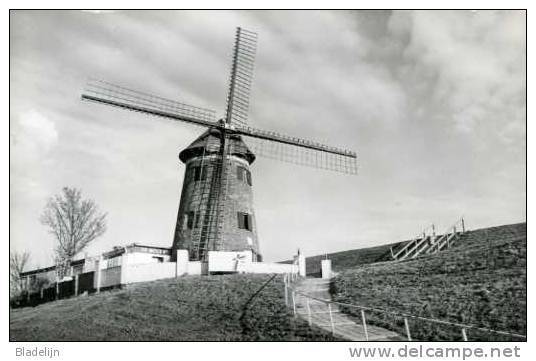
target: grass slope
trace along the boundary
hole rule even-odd
[[[328,258],[332,261],[332,267],[334,271],[340,271],[349,268],[361,265],[390,260],[390,247],[397,247],[408,241],[403,241],[379,246],[332,253],[327,254]],[[306,257],[306,272],[307,276],[317,277],[321,277],[321,260],[325,259],[325,255]]]
[[[10,340],[15,341],[210,341],[319,341],[334,340],[331,336],[318,329],[312,329],[303,321],[293,318],[284,304],[282,279],[276,277],[250,305],[241,322],[239,318],[243,306],[251,295],[268,279],[268,275],[229,275],[225,276],[192,276],[137,284],[125,289],[51,302],[37,306],[10,310]]]
[[[474,324],[498,330],[526,334],[526,223],[522,223],[467,232],[451,249],[433,255],[398,263],[393,262],[365,265],[348,269],[339,274],[332,285],[335,301],[358,304],[389,310],[469,324]],[[438,327],[416,321],[410,321],[413,337],[420,340],[461,340],[460,329],[443,326]],[[371,314],[367,316],[372,323],[400,332],[404,335],[403,320]],[[508,336],[489,336],[483,332],[468,330],[469,340],[510,340]],[[359,316],[356,310],[348,309],[345,312]]]

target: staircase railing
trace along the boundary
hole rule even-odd
[[[408,257],[417,250],[420,254],[421,250],[420,246],[429,239],[432,243],[435,236],[435,225],[431,223],[431,225],[423,229],[414,239],[410,241],[401,249],[395,253],[391,246],[391,253],[392,259],[397,260],[402,260]]]
[[[454,224],[447,228],[443,235],[437,239],[434,243],[426,252],[428,254],[435,253],[441,251],[446,245],[448,249],[458,238],[459,238],[461,234],[465,233],[465,222],[463,217],[459,218]]]
[[[412,240],[405,244],[404,247],[397,251],[393,251],[393,247],[391,247],[391,256],[393,260],[400,261],[410,258],[414,258],[423,253],[428,254],[439,251],[446,247],[449,248],[465,231],[465,222],[463,217],[461,217],[440,236],[436,236],[435,225],[433,224],[426,228]]]

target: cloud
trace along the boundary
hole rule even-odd
[[[504,122],[512,122],[518,125],[508,127],[510,136],[518,129],[518,138],[523,137],[522,126],[525,120],[522,112],[511,113],[510,104],[522,110],[525,102],[524,94],[525,84],[525,16],[522,11],[417,11],[413,12],[401,11],[394,14],[390,22],[392,36],[405,39],[407,43],[403,53],[404,60],[411,65],[410,71],[402,77],[408,82],[422,81],[426,83],[421,94],[426,91],[432,96],[421,98],[429,104],[441,108],[437,113],[447,125],[452,125],[454,129],[463,134],[488,137],[492,133],[501,134]],[[504,138],[494,136],[500,141]]]
[[[18,115],[16,119],[12,124],[11,143],[16,163],[23,162],[30,162],[38,160],[46,156],[49,151],[57,144],[58,138],[58,133],[54,122],[35,110],[29,110]],[[32,164],[26,164],[23,166],[30,167]]]

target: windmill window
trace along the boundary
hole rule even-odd
[[[247,182],[249,186],[252,186],[251,174],[249,170],[246,170],[246,176]]]
[[[246,182],[247,184],[251,186],[252,184],[251,178],[251,174],[249,170],[243,167],[239,166],[237,168],[237,179],[242,182]]]
[[[195,166],[194,168],[193,166],[194,181],[205,180],[206,178],[206,166],[200,167],[202,166]]]
[[[249,214],[241,212],[237,212],[238,220],[238,228],[241,229],[245,229],[249,231],[252,231],[252,216]]]
[[[194,212],[194,220],[193,224],[194,223],[193,227],[196,228],[200,227],[199,226],[200,214],[200,212]]]
[[[194,224],[194,217],[195,213],[194,211],[190,211],[184,214],[183,224],[183,228],[184,230],[188,229],[192,229]]]

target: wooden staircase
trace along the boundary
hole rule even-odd
[[[417,237],[403,245],[401,249],[395,250],[392,246],[390,250],[392,260],[401,261],[415,258],[422,254],[429,254],[436,253],[444,249],[450,248],[461,236],[465,231],[465,226],[464,219],[461,218],[445,231],[443,235],[436,236],[434,224],[424,229]]]

